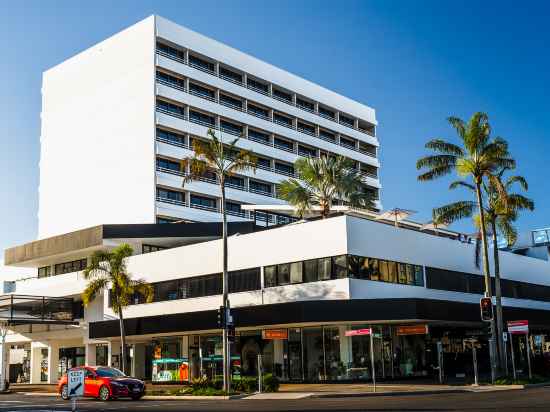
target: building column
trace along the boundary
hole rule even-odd
[[[143,343],[137,343],[132,346],[132,352],[131,363],[132,361],[131,368],[131,372],[132,376],[141,379],[145,378],[145,361],[146,345]]]
[[[0,347],[0,378],[2,382],[9,381],[9,355],[10,349],[9,351],[10,346],[5,340],[7,333],[7,328],[2,327],[0,332],[1,336]],[[3,385],[0,387],[5,389]]]
[[[31,342],[30,359],[30,384],[37,384],[41,383],[41,371],[43,358],[42,355],[42,350],[48,347],[40,342]]]
[[[92,366],[92,365],[96,365],[96,345],[94,344],[85,344],[85,365]]]
[[[50,342],[48,349],[48,383],[53,384],[57,384],[59,377],[59,345],[56,343]]]
[[[109,367],[120,368],[121,366],[121,358],[120,360],[121,353],[120,342],[118,341],[109,341],[108,346],[108,365]]]
[[[347,324],[338,326],[339,331],[340,343],[340,359],[346,370],[346,374],[353,360],[352,350],[352,346],[351,337],[345,335],[345,331],[348,330]]]

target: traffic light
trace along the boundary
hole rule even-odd
[[[493,320],[493,310],[492,299],[488,297],[484,297],[480,299],[480,303],[481,319],[482,321],[489,322]]]
[[[225,328],[226,322],[226,311],[224,306],[220,306],[217,312],[217,326],[222,329]]]
[[[228,324],[227,327],[227,332],[228,342],[233,343],[235,342],[235,326],[232,324]]]

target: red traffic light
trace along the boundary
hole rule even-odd
[[[493,310],[492,299],[488,297],[484,297],[480,299],[480,303],[481,319],[482,321],[489,322],[493,320]]]

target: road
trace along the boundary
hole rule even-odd
[[[464,393],[421,395],[338,398],[320,398],[293,400],[267,400],[193,401],[116,401],[102,402],[94,400],[84,400],[78,402],[78,411],[129,411],[152,412],[185,411],[259,411],[263,412],[282,411],[409,411],[417,412],[446,411],[550,411],[550,388],[532,388],[534,389],[492,392],[488,393]],[[45,397],[14,394],[0,396],[0,411],[33,411],[37,412],[56,411],[71,411],[70,403],[54,397]]]

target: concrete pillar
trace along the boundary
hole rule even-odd
[[[85,347],[85,365],[91,366],[95,366],[96,364],[96,345],[94,344],[86,344]]]
[[[143,343],[137,343],[132,346],[133,350],[132,349],[133,354],[132,359],[131,371],[132,376],[140,379],[145,378],[145,361],[146,345]]]
[[[44,348],[48,349],[48,346],[40,342],[31,342],[30,359],[30,384],[37,384],[41,383],[41,370],[43,362],[48,360],[47,358],[43,360],[42,351]],[[48,364],[48,370],[49,368],[49,362]]]
[[[353,360],[352,351],[352,346],[351,337],[345,336],[345,332],[349,328],[345,325],[338,326],[339,331],[340,345],[340,359],[346,370],[347,371],[349,367]]]
[[[120,342],[118,341],[109,341],[108,346],[108,366],[116,368],[120,368],[121,366],[121,357],[120,359],[121,353]]]
[[[4,389],[3,382],[8,381],[9,383],[9,352],[10,344],[5,342],[5,338],[7,334],[7,329],[2,326],[0,333],[1,338],[0,345],[0,380],[2,384],[0,384],[0,389]]]
[[[53,384],[57,383],[59,376],[59,345],[51,341],[48,347],[48,383]]]

